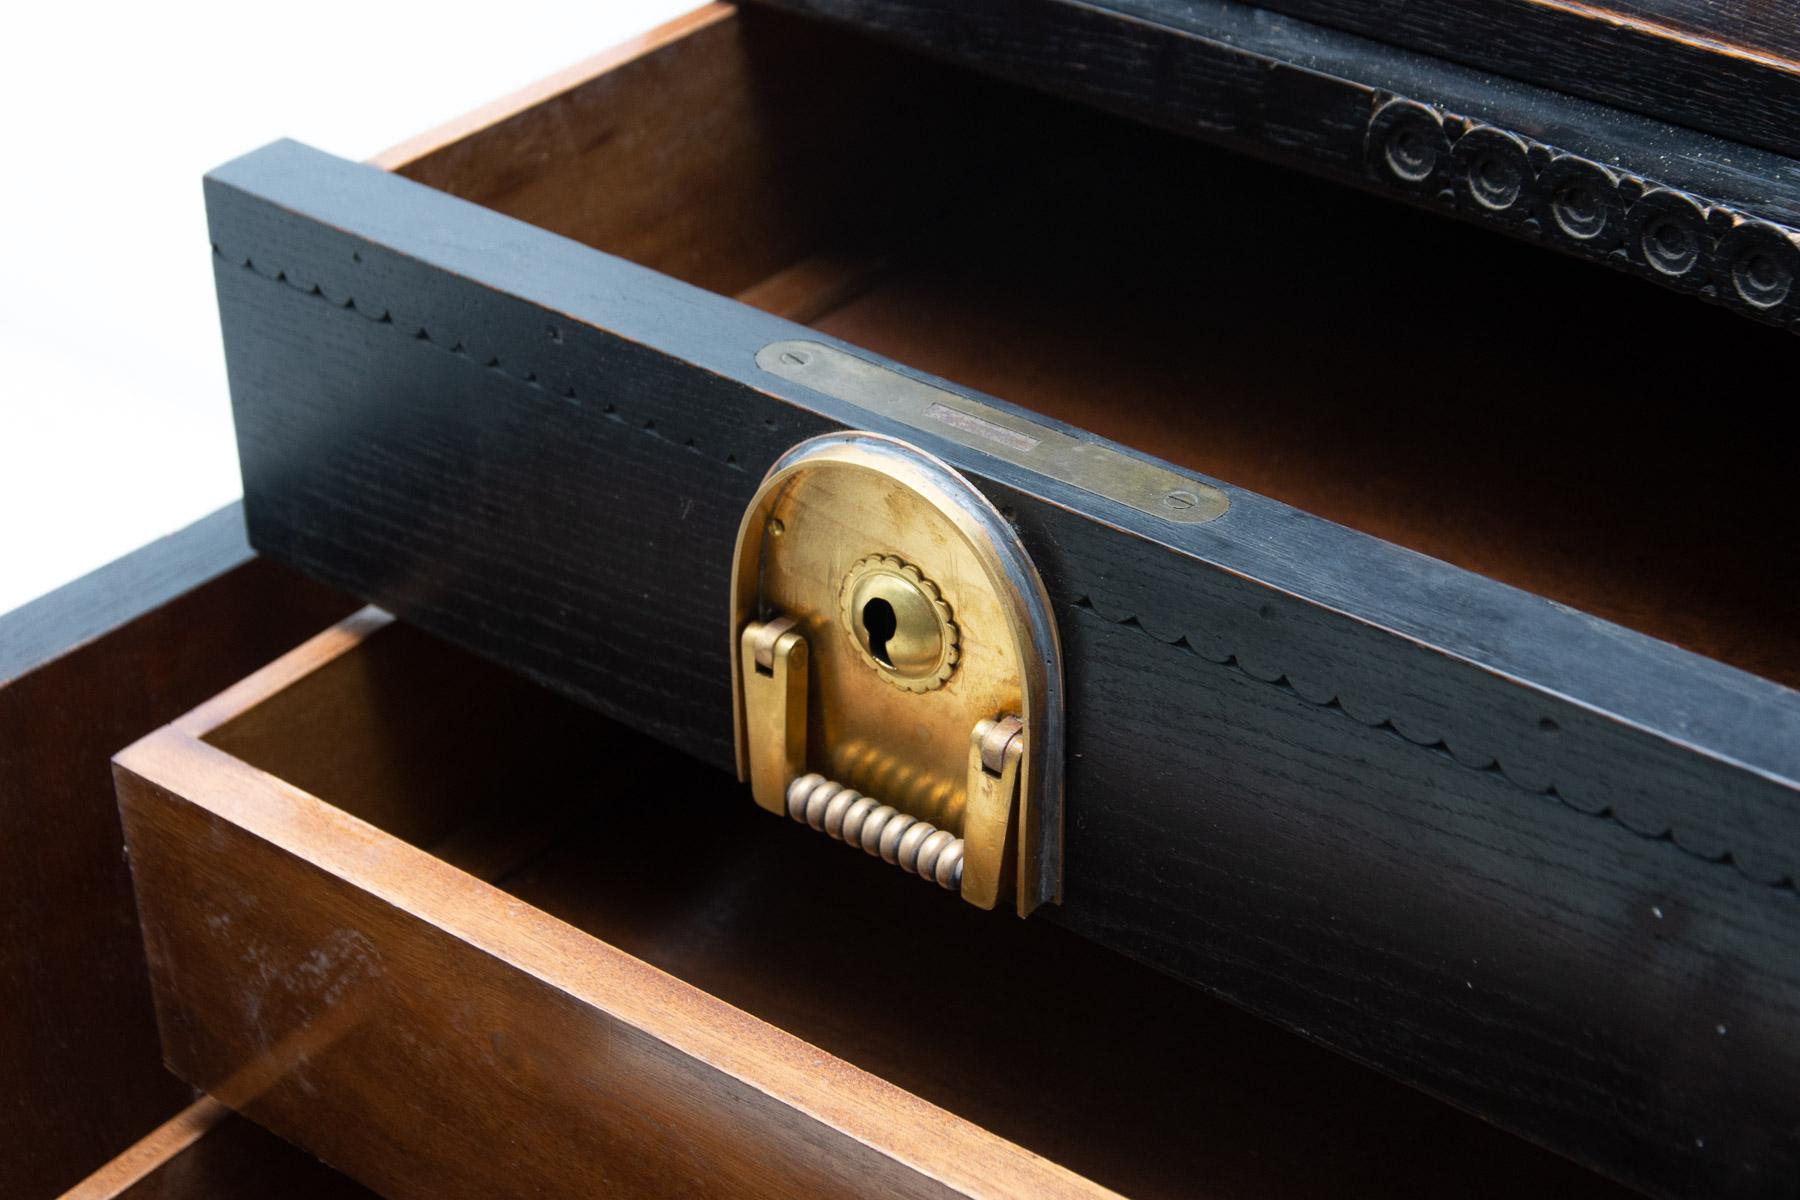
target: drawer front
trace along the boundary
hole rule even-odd
[[[1800,934],[1794,920],[1800,851],[1800,696],[1784,687],[1203,476],[1231,502],[1219,520],[1185,525],[1088,489],[1018,453],[759,366],[771,344],[803,338],[1066,439],[1102,441],[785,320],[402,178],[282,142],[224,167],[208,179],[209,212],[253,544],[709,763],[732,765],[726,590],[737,521],[767,467],[801,438],[850,427],[908,438],[962,470],[1015,524],[1043,574],[1064,640],[1069,694],[1065,903],[1046,917],[1646,1188],[1676,1190],[1687,1180],[1756,1195],[1800,1170],[1800,1052],[1784,1033],[1800,1021]],[[758,203],[781,196],[780,178],[745,181]],[[517,137],[520,171],[539,143]]]

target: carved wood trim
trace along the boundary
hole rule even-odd
[[[1800,230],[1766,220],[1732,205],[1671,187],[1648,175],[1600,163],[1531,137],[1413,99],[1378,94],[1374,96],[1365,139],[1365,163],[1369,176],[1388,187],[1415,195],[1461,216],[1725,305],[1754,318],[1800,330]]]

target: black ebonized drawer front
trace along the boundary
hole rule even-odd
[[[1791,618],[1793,522],[1781,447],[1718,410],[1718,363],[1767,379],[1790,361],[1786,336],[1569,261],[1520,269],[1507,244],[1170,137],[771,14],[710,10],[668,35],[372,168],[281,142],[215,171],[207,196],[253,544],[717,767],[732,765],[726,587],[741,510],[773,459],[803,437],[848,426],[907,437],[964,471],[1015,522],[1044,576],[1059,619],[1070,684],[1066,898],[1045,918],[1221,995],[1647,1190],[1779,1194],[1800,1169],[1800,895],[1800,630]],[[1208,524],[1177,524],[758,367],[759,350],[793,337],[819,341],[962,395],[981,387],[1066,434],[1085,426],[1194,470],[1231,499]]]

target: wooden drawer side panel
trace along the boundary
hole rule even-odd
[[[176,1072],[387,1196],[441,1197],[509,1194],[675,1196],[1109,1194],[623,955],[449,866],[189,738],[165,731],[121,756],[117,776],[167,1057]]]

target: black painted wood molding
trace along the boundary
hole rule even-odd
[[[1800,331],[1800,162],[1782,153],[1584,99],[1230,0],[979,0],[757,0],[766,5],[831,19],[967,66],[1460,218],[1708,300],[1755,319]],[[1741,124],[1716,125],[1744,137],[1765,94],[1732,84]],[[1793,110],[1775,107],[1761,128],[1782,130],[1791,154],[1796,123]],[[1463,6],[1410,5],[1409,14],[1439,8],[1442,21],[1464,21]],[[1296,2],[1295,7],[1338,14],[1377,6]],[[1644,84],[1680,88],[1680,75],[1636,76]],[[1790,79],[1786,105],[1800,105],[1800,85]],[[1483,0],[1487,8],[1507,7],[1511,0]]]
[[[1069,683],[1067,898],[1049,917],[1650,1191],[1776,1194],[1800,1171],[1800,1044],[1800,694],[1228,486],[1231,512],[1211,525],[1175,526],[760,371],[757,349],[810,331],[411,182],[281,142],[219,169],[206,188],[252,545],[724,769],[731,765],[727,580],[738,518],[767,465],[802,437],[851,426],[908,437],[963,470],[1015,521],[1043,574],[1062,627]]]
[[[1452,4],[1412,0],[1262,0],[1263,7],[1475,68],[1789,154],[1800,153],[1800,24],[1786,5],[1721,4],[1703,0],[1584,0],[1578,3],[1545,3],[1540,0],[1460,0]],[[1105,6],[1155,19],[1176,19],[1196,6],[1183,0],[1100,0]]]

